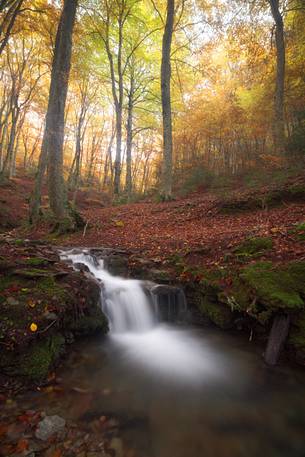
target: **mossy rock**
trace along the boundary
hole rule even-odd
[[[233,323],[233,314],[230,308],[219,301],[218,296],[220,288],[213,286],[207,286],[201,283],[201,289],[198,294],[196,302],[198,307],[200,311],[203,315],[208,317],[215,325],[223,329],[227,329],[232,327]]]
[[[29,266],[34,266],[32,267],[39,266],[47,266],[49,263],[48,259],[41,258],[37,257],[31,257],[33,258],[26,259],[23,263],[24,265]]]
[[[47,376],[50,370],[64,352],[65,346],[65,340],[63,336],[59,334],[55,334],[48,337],[34,342],[26,348],[24,352],[17,354],[8,350],[2,351],[1,350],[0,363],[1,370],[6,374],[13,376],[20,376],[24,377],[31,382],[39,382],[44,380]]]
[[[76,336],[83,336],[99,334],[100,333],[105,334],[109,331],[107,318],[105,316],[102,311],[97,310],[95,315],[85,316],[80,317],[78,320],[74,321],[68,325],[69,330]]]
[[[254,257],[258,256],[271,249],[272,249],[273,245],[272,239],[268,237],[252,237],[254,238],[249,238],[236,247],[235,247],[233,251],[236,256],[241,257]]]
[[[36,284],[36,287],[41,295],[44,297],[56,297],[58,302],[63,304],[71,300],[71,298],[66,288],[62,285],[56,281],[54,276],[48,276],[44,277],[40,277]]]
[[[280,267],[274,267],[271,262],[260,262],[248,266],[243,269],[240,275],[245,284],[249,286],[253,291],[259,302],[270,308],[275,309],[298,310],[304,308],[305,284],[305,261],[293,262],[287,265]]]
[[[55,334],[37,343],[32,345],[22,359],[20,366],[20,374],[26,377],[32,381],[40,381],[46,378],[50,370],[59,358],[64,352],[65,344],[65,340],[63,336],[59,334]]]
[[[229,308],[214,300],[214,298],[207,295],[203,297],[199,306],[200,311],[206,316],[218,327],[225,329],[231,328],[233,324],[233,315]]]
[[[41,269],[34,268],[30,269],[18,269],[14,270],[14,274],[18,276],[21,276],[27,278],[31,278],[50,277],[56,276],[56,273],[52,271],[45,270]]]
[[[239,277],[238,275],[235,275],[232,280],[232,285],[230,289],[226,292],[222,291],[218,294],[218,298],[220,302],[227,304],[231,309],[231,311],[237,311],[243,313],[248,312],[251,305],[253,301],[253,297],[249,288]]]

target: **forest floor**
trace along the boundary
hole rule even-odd
[[[257,189],[242,188],[238,190],[226,189],[216,192],[202,190],[166,203],[159,203],[151,201],[115,206],[110,206],[105,196],[96,192],[80,191],[78,197],[78,208],[88,224],[85,231],[66,235],[58,238],[49,234],[49,224],[46,222],[37,229],[30,228],[27,224],[28,201],[32,186],[32,180],[23,178],[16,179],[7,186],[1,189],[0,211],[1,215],[0,226],[16,238],[44,239],[50,243],[68,246],[98,246],[125,249],[132,255],[144,257],[163,265],[174,256],[181,255],[187,265],[203,266],[208,268],[233,261],[229,255],[245,239],[256,237],[271,237],[273,246],[263,255],[263,260],[268,259],[278,262],[305,258],[305,244],[302,234],[295,227],[302,229],[302,225],[305,221],[305,177],[300,175],[287,179],[280,187],[274,184]]]

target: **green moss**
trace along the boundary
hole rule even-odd
[[[23,246],[25,245],[25,241],[22,239],[16,239],[14,242],[15,245],[18,246]]]
[[[95,315],[86,316],[82,316],[82,317],[74,321],[68,325],[69,330],[70,330],[77,336],[88,336],[93,335],[99,333],[107,333],[108,329],[108,323],[106,318],[102,312],[97,311]]]
[[[300,241],[305,241],[305,222],[303,222],[294,227],[290,232],[291,233],[295,234]]]
[[[304,276],[305,278],[305,262],[295,262],[283,267],[273,267],[272,262],[261,262],[245,267],[240,275],[242,279],[254,292],[259,301],[267,307],[289,309],[301,309],[304,305],[303,295],[305,291]]]
[[[52,297],[56,296],[60,303],[60,301],[64,302],[64,301],[68,300],[68,293],[66,289],[57,283],[54,277],[47,277],[43,278],[40,278],[36,285],[36,287],[40,293],[42,293],[45,297],[50,296],[48,297]]]
[[[33,278],[33,279],[41,277],[49,277],[54,275],[47,270],[35,268],[31,268],[33,269],[18,269],[14,270],[14,274],[19,275],[17,276],[22,276],[29,279]]]
[[[233,250],[235,255],[241,257],[249,257],[258,256],[262,254],[266,251],[272,249],[273,245],[272,239],[268,237],[258,237],[252,238],[247,239]]]
[[[48,265],[48,261],[46,259],[38,258],[40,257],[36,257],[28,259],[27,259],[24,261],[25,265],[34,266]]]
[[[199,309],[203,315],[208,317],[213,323],[219,327],[224,329],[232,327],[233,318],[233,314],[229,307],[220,302],[218,295],[221,289],[217,286],[201,282],[197,293],[197,297],[196,302]]]
[[[220,300],[230,306],[231,310],[241,312],[247,312],[252,303],[253,299],[251,296],[251,291],[237,275],[232,278],[232,285],[229,291],[219,293],[218,296]]]
[[[50,337],[43,341],[35,343],[29,350],[21,362],[20,370],[20,374],[21,374],[34,381],[39,381],[44,379],[48,374],[52,366],[60,356],[64,348],[65,339],[61,335],[57,334]]]
[[[200,311],[211,320],[214,324],[223,329],[229,328],[232,326],[233,316],[229,308],[214,300],[214,298],[206,294],[201,301],[199,307]]]
[[[299,232],[299,231],[304,232],[305,232],[305,222],[298,224],[295,228],[295,230]]]

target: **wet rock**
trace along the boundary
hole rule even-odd
[[[167,283],[171,280],[170,275],[166,270],[152,269],[149,272],[149,279],[155,282],[166,283]]]
[[[65,427],[66,421],[62,418],[59,416],[56,415],[52,416],[46,416],[40,423],[39,421],[37,429],[35,432],[35,436],[39,439],[45,441],[49,439],[53,434],[63,431]]]
[[[277,315],[274,319],[270,333],[266,350],[264,357],[265,361],[268,365],[276,365],[280,355],[281,350],[287,338],[289,330],[290,322],[290,315]]]
[[[127,257],[120,255],[116,254],[112,254],[104,258],[105,266],[105,268],[112,274],[118,276],[123,276],[123,277],[127,276],[128,272],[128,261]]]
[[[79,271],[87,272],[91,272],[90,271],[87,265],[85,265],[81,263],[75,263],[74,266],[75,269]]]

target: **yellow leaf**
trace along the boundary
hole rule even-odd
[[[32,332],[36,332],[38,328],[37,324],[33,323],[31,323],[30,328],[30,329]]]

